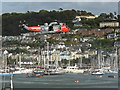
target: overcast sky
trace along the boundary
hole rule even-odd
[[[57,0],[57,2],[116,2],[120,1],[120,0]],[[56,0],[0,0],[3,2],[56,2]]]
[[[33,11],[38,12],[38,11],[43,9],[46,10],[58,10],[59,8],[63,8],[64,10],[69,9],[84,10],[89,11],[87,12],[92,12],[94,14],[100,15],[99,14],[104,12],[107,13],[114,12],[118,12],[118,3],[116,2],[2,2],[2,13],[6,13],[17,12],[19,13],[20,12],[24,13],[28,11]],[[7,1],[12,1],[10,0],[4,0]],[[19,1],[21,0],[17,0],[15,1]],[[33,0],[29,0],[29,1],[33,1]],[[34,0],[34,1],[38,1],[36,0]],[[88,0],[83,0],[86,1]],[[93,1],[95,0],[91,0]],[[115,0],[117,1],[119,0]]]

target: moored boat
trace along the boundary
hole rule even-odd
[[[104,75],[104,72],[98,71],[94,71],[94,73],[93,71],[91,75]]]
[[[44,75],[63,75],[64,73],[54,70],[46,70],[48,71],[44,71]]]
[[[19,74],[28,73],[32,73],[34,71],[32,69],[20,68],[16,68],[13,72],[13,74]]]
[[[105,71],[105,73],[112,73],[117,74],[119,72],[117,71],[107,70],[109,71]]]
[[[4,72],[0,72],[0,76],[13,76],[13,74],[11,73]]]
[[[69,66],[64,70],[68,73],[84,73],[84,70],[83,69],[79,69],[77,66],[77,65],[73,66]]]

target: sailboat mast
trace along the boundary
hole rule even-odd
[[[39,48],[38,55],[38,67],[40,64],[40,50]]]
[[[42,67],[44,67],[44,59],[43,52],[43,48],[41,51],[41,57],[42,63]]]
[[[116,48],[116,52],[115,56],[116,55],[115,65],[115,67],[116,65],[115,70],[118,71],[118,58],[117,47]]]
[[[100,68],[101,67],[100,62],[100,56],[98,51],[98,67]]]
[[[19,67],[21,67],[21,52],[19,55]]]
[[[58,54],[57,56],[58,52],[56,50],[55,56],[55,60],[56,68],[58,68]]]
[[[47,68],[49,68],[49,42],[47,42]]]
[[[46,63],[45,56],[45,52],[43,52],[43,56],[44,62],[44,70],[46,66],[45,67]]]
[[[82,67],[82,56],[80,59],[80,67]]]

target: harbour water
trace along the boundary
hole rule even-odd
[[[14,88],[118,88],[118,76],[117,74],[106,74],[101,77],[97,77],[93,75],[83,74],[77,74],[67,73],[63,75],[57,75],[43,76],[42,78],[30,77],[26,77],[26,75],[25,74],[15,75],[14,76],[13,82],[14,86]],[[8,87],[10,83],[10,81],[7,76],[7,78],[4,82],[6,83],[6,87]],[[116,78],[110,78],[107,76],[112,75],[117,76]],[[76,80],[79,80],[79,83],[75,83]]]

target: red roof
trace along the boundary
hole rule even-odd
[[[89,15],[80,15],[83,16],[89,17]]]

